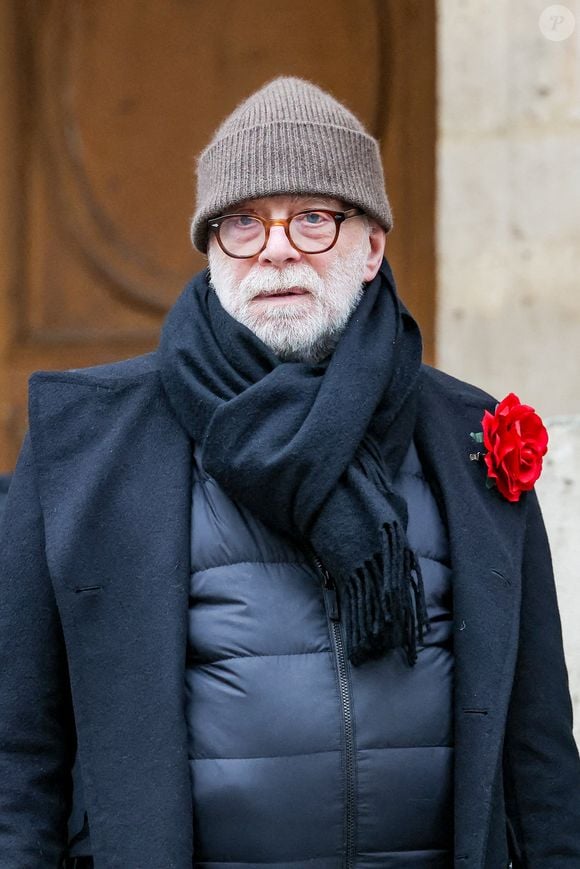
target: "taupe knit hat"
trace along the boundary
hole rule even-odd
[[[191,223],[191,238],[195,247],[205,254],[208,242],[207,220],[219,215],[227,208],[247,199],[279,194],[306,194],[331,196],[361,208],[389,231],[393,224],[391,209],[386,194],[378,143],[348,109],[323,90],[309,82],[295,77],[279,77],[264,86],[239,105],[224,121],[198,159],[196,210]]]

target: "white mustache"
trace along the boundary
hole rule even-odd
[[[261,294],[278,295],[298,288],[312,293],[315,297],[319,296],[324,289],[324,283],[318,274],[309,266],[302,264],[295,266],[290,266],[283,270],[274,269],[266,270],[262,267],[258,267],[256,273],[250,272],[240,283],[239,290],[244,299],[249,300]]]

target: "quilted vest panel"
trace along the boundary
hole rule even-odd
[[[192,493],[192,563],[186,691],[190,765],[194,811],[194,866],[200,869],[245,869],[255,866],[283,869],[307,866],[316,869],[447,869],[452,866],[453,674],[451,580],[447,533],[425,477],[413,442],[394,484],[409,506],[408,540],[420,559],[432,627],[421,646],[416,666],[409,668],[400,650],[354,668],[344,655],[343,627],[318,565],[290,539],[270,530],[247,510],[230,499],[204,470],[196,449]]]

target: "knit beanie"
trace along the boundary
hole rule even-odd
[[[198,158],[196,210],[191,223],[191,238],[195,247],[203,253],[207,252],[208,236],[207,221],[219,215],[226,209],[244,200],[273,195],[322,195],[339,199],[362,209],[381,224],[387,232],[392,228],[393,219],[386,193],[378,143],[347,108],[316,85],[297,77],[278,77],[247,98],[223,121],[211,141]]]

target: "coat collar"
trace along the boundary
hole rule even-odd
[[[93,846],[101,854],[122,854],[126,865],[146,864],[142,853],[131,854],[123,832],[141,817],[149,863],[156,844],[147,832],[159,828],[159,792],[164,798],[163,816],[176,846],[176,869],[191,865],[191,798],[187,766],[187,731],[181,705],[189,576],[191,444],[168,406],[157,372],[150,366],[146,373],[113,379],[79,373],[37,375],[31,382],[31,435],[38,465],[39,485],[45,520],[48,558],[71,655],[71,682],[95,718],[81,715],[77,721],[85,775],[92,781],[91,793],[104,796],[108,814],[120,822],[95,826]],[[485,468],[469,459],[472,444],[469,433],[480,429],[484,408],[493,409],[495,402],[490,396],[423,365],[415,440],[418,451],[448,525],[453,576],[455,679],[455,854],[462,869],[481,868],[494,779],[498,765],[517,648],[521,556],[526,502],[510,503],[485,486]],[[115,786],[120,768],[133,795],[128,819],[126,799]],[[113,739],[111,728],[121,715],[128,743]],[[158,739],[159,764],[144,748]],[[89,815],[99,817],[105,809],[99,805],[89,805]],[[144,775],[156,785],[143,789]],[[163,742],[162,734],[174,732],[174,739]],[[94,710],[105,710],[101,721]],[[167,858],[155,855],[157,865]]]

